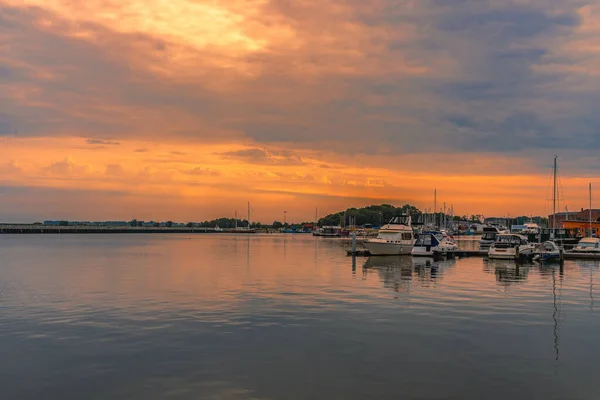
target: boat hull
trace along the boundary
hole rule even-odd
[[[419,247],[414,247],[411,251],[411,255],[415,257],[433,257],[433,249],[434,248],[430,247],[429,248],[425,247],[417,246]]]
[[[412,244],[395,243],[381,242],[371,241],[367,241],[362,244],[369,252],[370,255],[410,255],[412,250],[413,246]]]
[[[496,248],[493,246],[489,249],[488,256],[489,259],[510,259],[514,260],[524,258],[532,257],[534,253],[534,247],[530,245],[522,245],[521,247],[505,248]]]

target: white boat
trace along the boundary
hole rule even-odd
[[[600,254],[600,238],[587,237],[580,240],[578,244],[573,248],[571,252],[581,254],[581,253],[594,254]]]
[[[563,259],[563,252],[554,241],[547,241],[540,244],[535,251],[535,254],[533,260],[538,261],[559,261]]]
[[[445,237],[440,231],[425,231],[419,234],[411,251],[411,256],[418,256],[433,257],[435,253],[442,253],[455,252],[460,250],[459,246],[449,237]]]
[[[483,234],[484,229],[484,225],[482,224],[474,223],[476,224],[472,224],[469,226],[468,233],[470,235],[478,235]]]
[[[313,231],[313,236],[326,237],[339,237],[343,236],[343,230],[341,226],[323,226]]]
[[[492,245],[493,245],[499,233],[501,233],[499,229],[498,228],[494,226],[489,226],[491,227],[484,227],[482,236],[479,242],[480,249],[487,249]]]
[[[540,228],[538,224],[532,222],[528,222],[524,224],[524,228],[520,233],[524,235],[529,235],[534,234],[536,235],[540,233]]]
[[[525,236],[517,234],[501,234],[497,236],[495,243],[489,248],[488,254],[488,258],[493,259],[519,259],[525,257],[532,257],[535,250],[535,245],[528,243],[528,240]]]
[[[411,225],[411,216],[399,216],[392,219],[388,224],[381,227],[376,238],[368,239],[363,243],[364,247],[368,250],[371,255],[406,255],[411,254],[412,249],[415,242],[415,237],[413,229]]]

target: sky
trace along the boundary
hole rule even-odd
[[[559,207],[577,210],[588,205],[588,182],[600,183],[600,0],[139,0],[0,0],[0,222],[29,222],[48,219],[91,220],[121,219],[199,221],[245,213],[250,200],[253,220],[268,222],[275,220],[310,220],[342,209],[382,203],[412,204],[424,210],[433,208],[433,190],[437,189],[439,206],[452,204],[457,215],[546,215],[550,209],[552,158],[558,156],[561,192]]]

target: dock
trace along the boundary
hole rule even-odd
[[[429,258],[455,258],[478,257],[483,257],[487,256],[488,252],[487,250],[462,250],[454,252],[447,252],[436,254]],[[362,256],[366,257],[370,256],[369,250],[365,249],[357,249],[354,251],[350,249],[346,250],[348,256]]]

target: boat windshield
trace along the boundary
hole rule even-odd
[[[397,216],[393,218],[392,219],[389,223],[389,224],[393,224],[410,225],[410,216]]]
[[[495,232],[484,232],[482,236],[482,239],[487,240],[493,240],[496,238],[497,234],[497,232],[493,231]]]
[[[496,243],[505,244],[523,244],[524,240],[519,237],[520,236],[508,235],[498,235],[496,239]]]
[[[578,243],[578,247],[583,248],[596,248],[596,242],[581,241]]]

